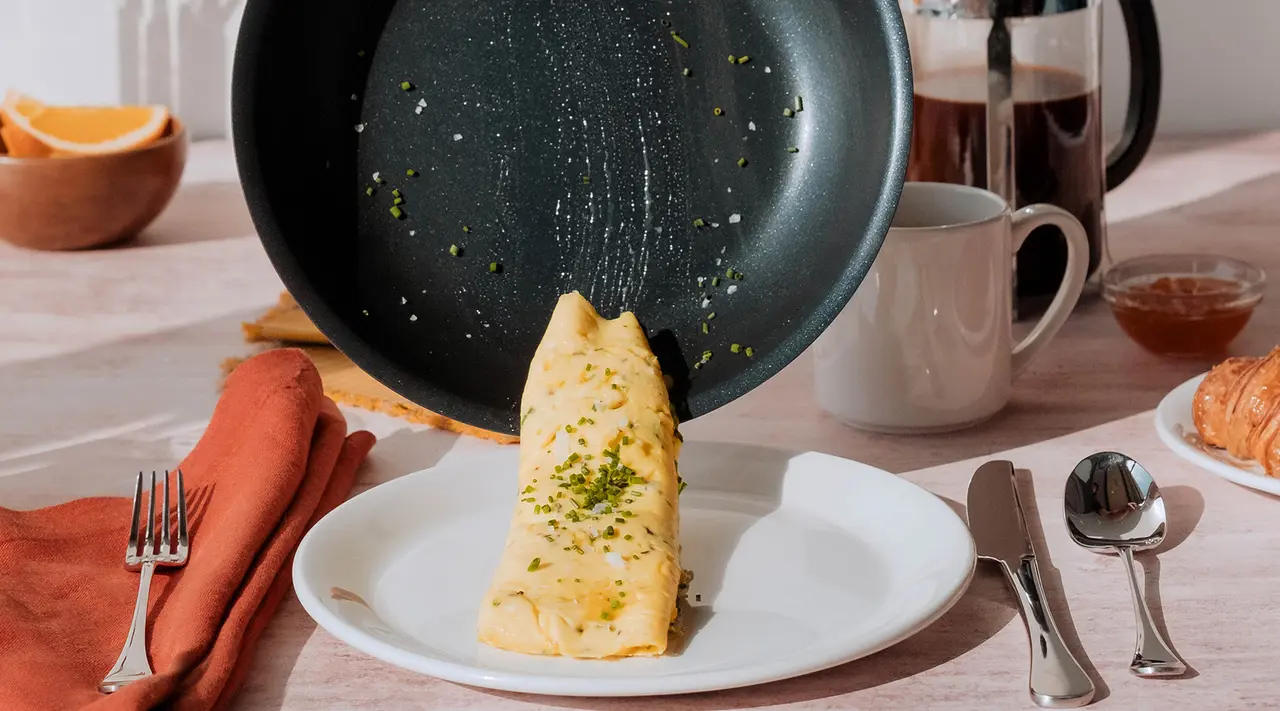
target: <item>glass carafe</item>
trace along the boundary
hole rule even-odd
[[[1107,259],[1103,195],[1130,175],[1148,150],[1156,126],[1160,95],[1161,68],[1158,34],[1151,0],[1119,0],[1125,19],[1131,59],[1129,105],[1121,141],[1108,154],[1104,145],[1101,104],[1101,0],[900,0],[908,33],[914,76],[914,126],[908,175],[909,180],[959,183],[987,188],[1017,207],[1038,202],[1054,203],[1074,214],[1086,228],[1090,242],[1089,271],[1092,278]],[[1018,254],[1015,272],[1018,313],[1032,312],[1054,295],[1065,273],[1066,245],[1056,228],[1045,227],[1030,235]]]

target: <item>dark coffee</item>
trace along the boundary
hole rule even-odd
[[[1014,73],[1015,125],[1014,131],[1016,207],[1042,202],[1056,205],[1072,213],[1085,227],[1090,242],[1089,275],[1098,267],[1102,256],[1105,179],[1099,93],[1079,75],[1062,70],[1018,65]],[[916,79],[914,102],[914,127],[908,174],[910,180],[955,183],[987,188],[986,121],[987,76],[983,68],[932,73]],[[1066,244],[1056,227],[1041,227],[1032,233],[1017,254],[1017,292],[1020,302],[1054,294],[1065,276]]]

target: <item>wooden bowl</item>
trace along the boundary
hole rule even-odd
[[[0,154],[0,238],[17,246],[40,250],[72,250],[106,245],[135,236],[162,212],[176,191],[185,166],[188,138],[182,123],[173,118],[166,134],[155,142],[135,150],[113,154],[38,158],[13,158]]]

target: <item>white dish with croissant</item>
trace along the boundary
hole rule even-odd
[[[1155,414],[1155,427],[1161,440],[1178,456],[1234,483],[1280,496],[1280,347],[1263,358],[1229,358],[1207,373],[1193,378],[1171,391],[1160,403]]]

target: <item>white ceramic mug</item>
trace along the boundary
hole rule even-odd
[[[873,266],[851,301],[815,344],[815,392],[819,405],[839,419],[858,428],[890,433],[928,433],[960,429],[989,419],[1008,403],[1014,378],[1057,333],[1078,301],[1086,278],[1089,245],[1082,225],[1066,211],[1044,203],[1014,211],[996,193],[948,183],[906,183],[891,228]],[[1057,226],[1065,237],[1068,257],[1065,278],[1047,311],[1024,339],[1015,345],[1012,335],[1013,256],[1031,231],[1045,225]]]

